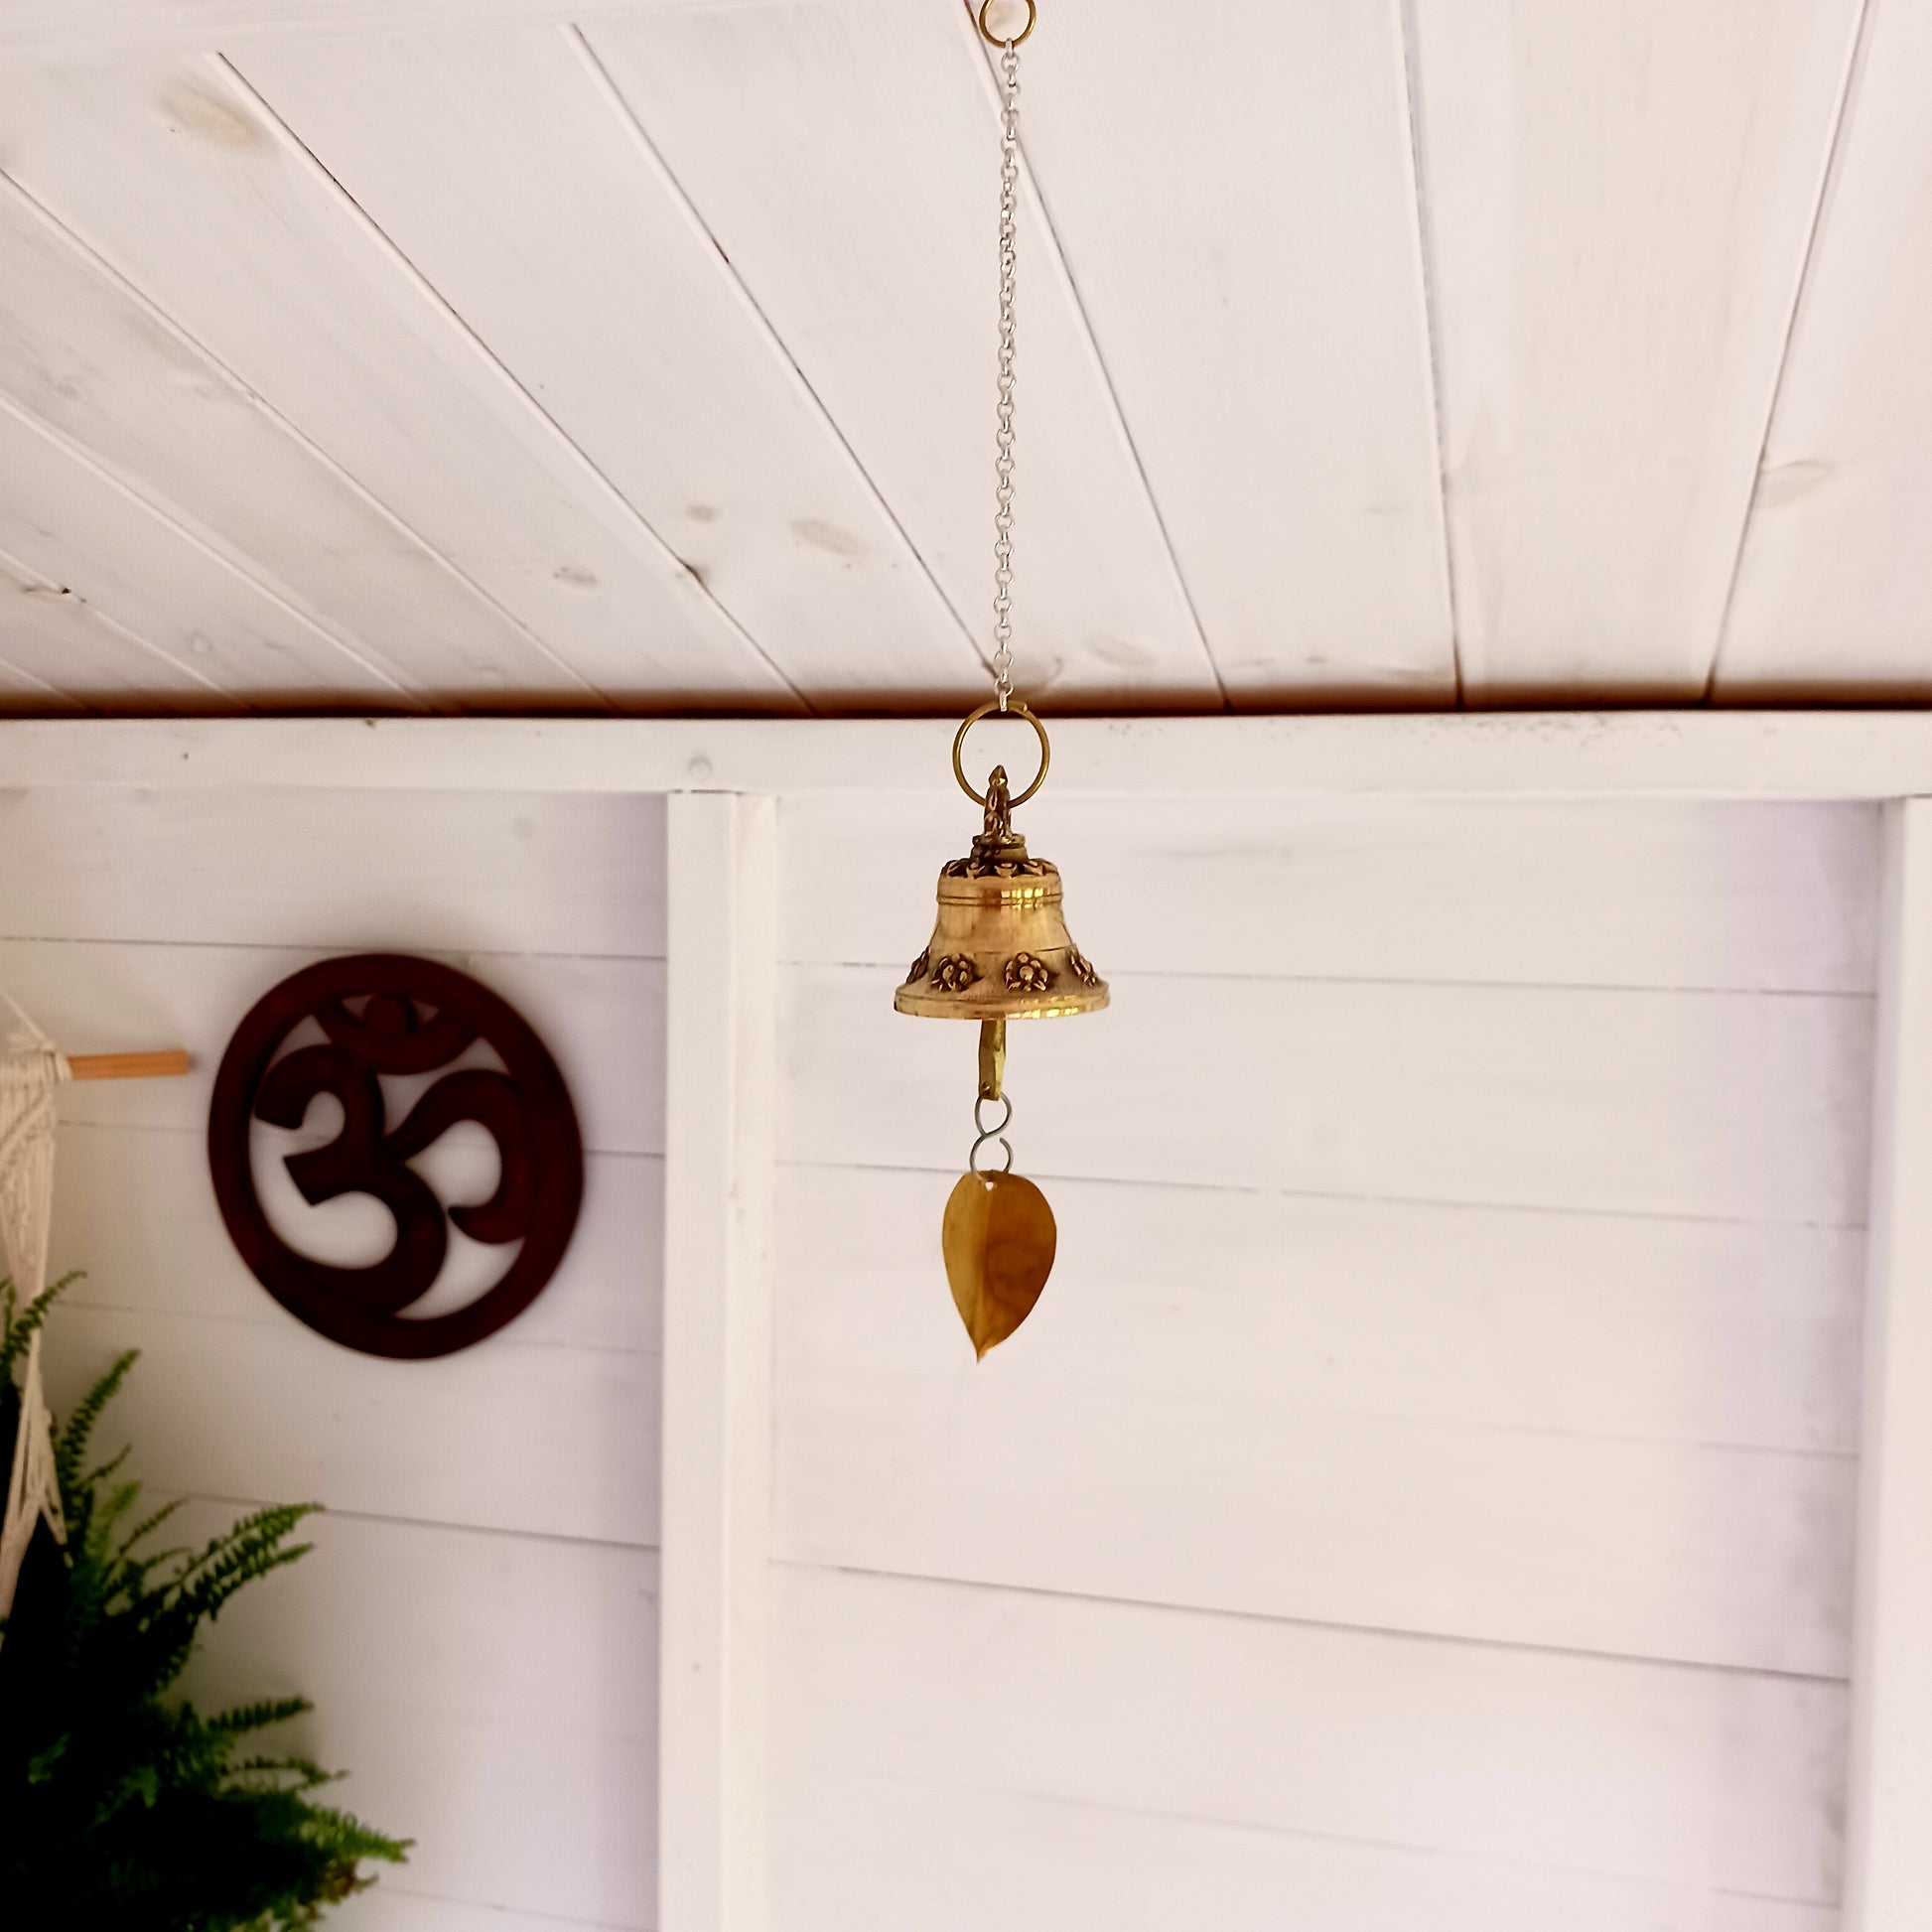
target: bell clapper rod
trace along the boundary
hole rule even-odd
[[[1007,1039],[1007,1023],[1005,1018],[985,1019],[981,1024],[978,1057],[979,1084],[978,1094],[981,1100],[994,1101],[1002,1099]]]
[[[186,1076],[192,1069],[192,1058],[185,1049],[176,1048],[139,1052],[69,1055],[67,1062],[69,1077],[75,1081],[91,1081]]]

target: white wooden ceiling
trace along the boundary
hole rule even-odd
[[[0,685],[11,709],[951,710],[983,690],[990,584],[995,87],[961,0],[710,0],[710,4],[0,3]],[[1063,710],[1932,696],[1932,7],[1910,0],[1043,0],[1026,55],[1018,624],[1021,682]]]

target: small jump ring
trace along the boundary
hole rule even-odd
[[[974,1105],[974,1124],[982,1140],[1001,1135],[1010,1124],[1013,1116],[1013,1104],[1010,1096],[1002,1094],[996,1097],[1005,1109],[1001,1121],[989,1129],[981,1117],[981,1109],[991,1101],[987,1095],[976,1098]]]
[[[1026,0],[1027,18],[1023,31],[1010,39],[1002,39],[991,31],[988,24],[988,15],[997,0],[982,0],[978,12],[978,28],[984,38],[995,47],[1019,46],[1031,36],[1036,21],[1036,0]]]
[[[1014,1152],[1011,1142],[1002,1135],[981,1136],[975,1143],[969,1156],[969,1168],[974,1174],[1003,1173],[1011,1173],[1014,1162]],[[982,1169],[979,1164],[980,1149],[985,1146],[988,1140],[996,1140],[1005,1151],[1006,1158],[1004,1167],[997,1170]]]
[[[957,730],[952,751],[952,762],[956,780],[968,796],[981,806],[987,805],[986,795],[975,789],[966,778],[962,761],[962,752],[965,740],[972,727],[982,719],[995,714],[1022,719],[1032,726],[1040,747],[1040,765],[1032,782],[1023,790],[1012,795],[1010,805],[1015,809],[1035,794],[1045,779],[1050,761],[1050,743],[1044,726],[1026,704],[1011,700],[1003,710],[996,701],[982,705],[968,715]]]

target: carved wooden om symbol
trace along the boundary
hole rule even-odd
[[[526,1308],[550,1278],[567,1248],[581,1203],[584,1164],[577,1120],[561,1075],[543,1044],[514,1010],[472,978],[433,961],[394,955],[359,955],[309,966],[271,989],[240,1023],[217,1071],[209,1117],[208,1150],[217,1203],[232,1239],[248,1267],[282,1306],[316,1331],[354,1349],[388,1357],[423,1358],[451,1353],[490,1334]],[[319,1262],[290,1249],[272,1227],[257,1195],[250,1156],[251,1119],[296,1129],[324,1093],[342,1104],[343,1129],[327,1146],[288,1156],[285,1165],[302,1197],[314,1206],[354,1192],[374,1196],[393,1214],[397,1236],[389,1255],[371,1267],[349,1268]],[[461,1121],[480,1124],[495,1141],[501,1173],[489,1200],[448,1207],[409,1162]],[[504,1275],[481,1297],[453,1312],[411,1319],[405,1311],[432,1289],[445,1265],[449,1221],[481,1243],[522,1245]],[[444,1074],[390,1129],[379,1075],[429,1075],[481,1042],[495,1050],[503,1070],[470,1065]],[[325,1040],[281,1051],[292,1033],[313,1019]]]

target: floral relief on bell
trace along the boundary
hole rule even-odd
[[[937,914],[931,940],[894,996],[897,1011],[920,1017],[987,1022],[1064,1017],[1098,1011],[1108,1005],[1108,987],[1072,941],[1063,917],[1061,875],[1050,861],[1033,857],[1011,823],[1012,802],[1004,766],[995,768],[987,786],[984,826],[967,855],[942,866],[937,883]]]

